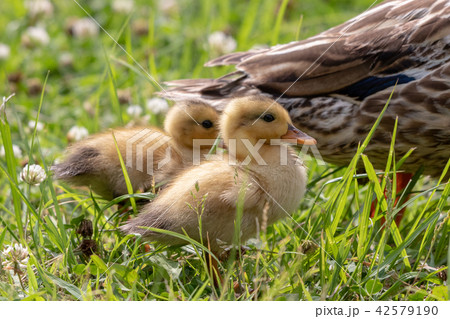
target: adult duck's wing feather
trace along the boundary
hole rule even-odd
[[[231,79],[226,77],[214,80],[203,79],[198,82],[193,80],[169,82],[176,85],[171,93],[182,93],[199,94],[212,98],[233,94],[237,92],[242,94],[244,90],[257,88],[275,96],[283,94],[290,96],[311,96],[331,93],[343,89],[371,76],[399,74],[404,70],[418,67],[429,62],[429,57],[423,54],[433,55],[431,48],[438,42],[450,34],[450,2],[446,0],[429,0],[417,1],[394,0],[385,2],[345,23],[306,40],[273,47],[265,50],[234,53],[211,61],[206,66],[235,64],[238,71],[237,78]]]
[[[222,110],[228,103],[231,99],[244,96],[262,94],[260,90],[252,86],[247,85],[244,81],[248,76],[239,71],[237,71],[217,79],[185,79],[166,82],[171,88],[158,94],[164,97],[172,100],[197,99],[203,100],[219,110]]]

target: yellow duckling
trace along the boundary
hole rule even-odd
[[[187,169],[175,178],[159,195],[154,201],[143,207],[141,214],[120,227],[126,233],[138,233],[152,240],[171,245],[187,244],[181,239],[149,230],[149,227],[167,230],[184,234],[198,241],[202,241],[216,256],[220,256],[225,245],[232,243],[235,227],[238,198],[243,195],[243,211],[240,227],[241,240],[245,240],[256,234],[258,225],[270,224],[281,218],[288,216],[296,210],[304,194],[307,180],[306,170],[292,149],[279,142],[286,139],[299,144],[316,144],[315,140],[292,126],[290,117],[285,109],[273,100],[260,96],[251,96],[232,100],[225,109],[220,122],[220,130],[229,154],[221,160],[205,162]]]
[[[181,169],[192,164],[194,154],[193,143],[194,139],[208,139],[213,140],[217,138],[219,117],[215,109],[205,103],[192,100],[177,103],[167,114],[164,124],[165,133],[159,129],[142,127],[114,129],[110,131],[94,135],[69,147],[67,151],[65,160],[52,168],[57,178],[76,186],[88,186],[96,193],[105,199],[109,200],[128,193],[117,150],[119,149],[124,162],[127,168],[127,172],[134,191],[140,190],[144,191],[148,190],[154,185],[160,185],[172,179]],[[198,148],[200,157],[208,152],[212,144]],[[117,142],[117,148],[114,141],[113,134]]]

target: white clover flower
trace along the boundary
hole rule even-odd
[[[178,10],[178,4],[176,0],[159,0],[158,2],[158,6],[160,10],[164,13],[169,14]]]
[[[87,100],[83,102],[83,109],[90,115],[94,116],[96,111],[95,106],[91,101]]]
[[[8,45],[1,43],[0,44],[0,60],[5,60],[9,58],[10,54],[10,47]]]
[[[147,100],[146,105],[147,110],[153,113],[154,114],[166,113],[168,111],[169,107],[168,102],[165,100],[164,99],[155,97]]]
[[[57,165],[63,162],[64,162],[64,157],[62,156],[58,156],[60,157],[56,157],[53,162],[53,165]]]
[[[70,142],[79,141],[87,137],[89,134],[88,130],[84,127],[78,126],[74,126],[68,131],[67,136],[67,137]]]
[[[228,53],[233,52],[236,48],[237,45],[235,39],[231,37],[220,31],[216,31],[211,34],[208,38],[208,43],[211,50],[215,54],[219,55]]]
[[[15,158],[21,158],[22,156],[22,152],[19,146],[18,146],[14,144],[12,145],[13,153]],[[5,156],[5,150],[4,146],[1,146],[0,149],[0,156]]]
[[[112,8],[114,12],[120,13],[127,14],[131,13],[134,7],[134,1],[132,0],[114,0],[112,4]]]
[[[99,33],[99,28],[97,24],[89,18],[84,18],[77,20],[72,26],[72,30],[73,34],[75,37],[83,39],[88,38],[92,38],[98,35]]]
[[[14,144],[12,145],[14,157],[19,158],[23,157],[21,156],[23,155],[21,150],[20,147]]]
[[[73,65],[73,56],[72,54],[68,52],[63,52],[59,57],[59,64],[64,67],[68,67]]]
[[[44,124],[43,123],[38,121],[37,124],[34,120],[30,120],[28,123],[28,127],[33,130],[34,130],[34,129],[36,125],[36,130],[38,131],[42,131],[44,127]]]
[[[45,180],[47,176],[44,169],[39,165],[35,164],[30,165],[26,164],[22,171],[20,175],[20,179],[28,184],[37,186]]]
[[[25,6],[27,9],[31,17],[46,16],[51,16],[53,13],[53,6],[51,2],[47,0],[27,0],[29,1],[25,1]]]
[[[43,27],[37,26],[32,26],[27,28],[22,38],[23,42],[27,45],[32,45],[30,46],[38,45],[42,45],[44,46],[49,44],[50,40],[50,38],[47,32]]]
[[[9,270],[14,270],[15,273],[21,273],[22,269],[26,269],[29,258],[27,249],[20,244],[16,244],[12,245],[7,245],[5,249],[1,253],[5,260],[2,263],[3,268]]]
[[[143,110],[141,106],[137,105],[130,105],[127,109],[127,114],[131,116],[132,117],[137,118],[142,114]]]

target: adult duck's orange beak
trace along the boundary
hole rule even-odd
[[[316,140],[305,133],[296,128],[292,125],[288,123],[288,130],[286,134],[282,136],[281,135],[281,139],[289,140],[296,140],[299,145],[303,144],[304,145],[313,145],[318,144]]]

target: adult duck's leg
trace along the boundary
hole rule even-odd
[[[406,187],[407,187],[413,176],[413,174],[409,173],[396,173],[396,182],[397,188],[396,186],[397,193],[396,198],[393,206],[397,206],[397,204],[401,205],[403,203],[397,203],[400,199],[402,193]],[[395,217],[395,221],[398,227],[403,217],[406,207],[399,211]],[[404,202],[408,200],[410,196],[408,193],[406,197],[403,201]]]
[[[409,173],[396,173],[396,192],[397,192],[395,201],[393,206],[397,206],[399,200],[402,193],[408,185],[408,184],[411,180],[413,176],[413,174]],[[399,211],[395,217],[395,222],[398,227],[403,217],[406,207]],[[377,199],[372,202],[370,218],[374,218],[377,203]],[[384,216],[381,220],[381,224],[384,225],[385,221],[385,220]],[[408,195],[404,201],[408,200],[409,196],[410,195]],[[386,191],[385,189],[384,195],[386,196]]]

